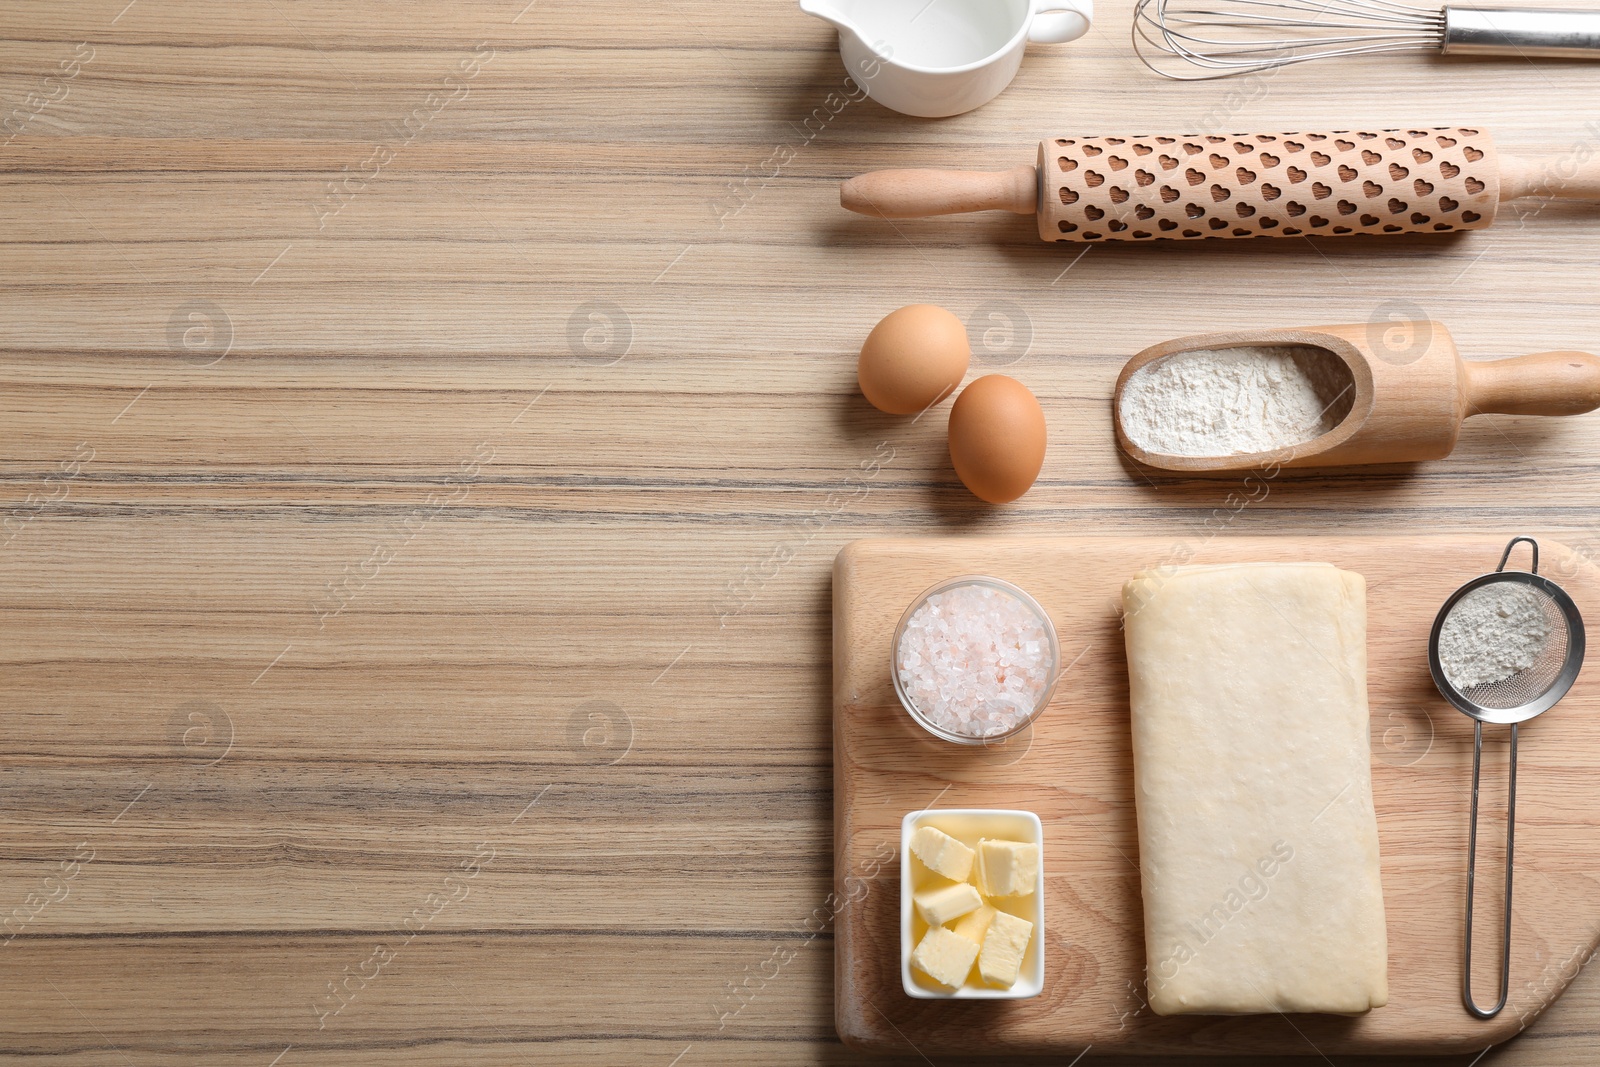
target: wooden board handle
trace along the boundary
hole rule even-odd
[[[1468,406],[1468,415],[1492,413],[1561,416],[1580,414],[1600,408],[1600,358],[1584,352],[1558,351],[1492,361],[1465,363]]]
[[[1500,158],[1500,200],[1504,201],[1533,196],[1600,200],[1600,154],[1582,159],[1571,153],[1543,158],[1502,154]]]
[[[1023,165],[1004,171],[985,172],[905,169],[876,171],[847,180],[840,187],[840,204],[850,211],[882,218],[910,218],[991,210],[1005,210],[1020,214],[1034,214],[1038,206],[1037,171],[1033,165]]]

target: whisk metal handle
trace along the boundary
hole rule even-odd
[[[1531,57],[1600,58],[1600,12],[1539,9],[1489,8],[1447,6],[1443,8],[1444,32],[1441,51],[1446,54],[1475,55],[1518,55]]]
[[[1516,790],[1517,740],[1517,724],[1511,724],[1505,867],[1504,905],[1504,922],[1501,943],[1502,957],[1498,998],[1495,1004],[1486,1009],[1479,1007],[1472,994],[1472,948],[1474,891],[1480,772],[1482,752],[1482,721],[1474,721],[1474,755],[1469,840],[1462,996],[1466,1009],[1479,1019],[1491,1019],[1502,1011],[1508,1001],[1512,921],[1513,859]]]

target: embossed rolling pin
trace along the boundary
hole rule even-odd
[[[849,179],[840,186],[841,205],[854,212],[885,218],[907,218],[990,210],[1036,215],[1043,240],[1081,242],[1232,237],[1421,233],[1477,229],[1491,225],[1502,202],[1533,195],[1600,200],[1600,154],[1542,159],[1497,153],[1490,135],[1477,129],[1445,127],[1426,129],[1230,135],[1067,137],[1040,142],[1037,166],[1019,166],[1005,171],[883,170]]]

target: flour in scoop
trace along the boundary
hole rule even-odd
[[[1447,680],[1459,691],[1504,681],[1536,664],[1551,634],[1541,594],[1526,586],[1510,582],[1494,582],[1469,592],[1456,603],[1441,628],[1438,647],[1440,663]]]
[[[1306,346],[1251,346],[1214,350],[1197,349],[1156,360],[1137,370],[1124,385],[1118,414],[1127,440],[1149,453],[1191,457],[1217,457],[1264,452],[1306,443],[1335,428],[1350,413],[1354,398],[1354,376],[1342,360],[1327,350]]]

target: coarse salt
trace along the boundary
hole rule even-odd
[[[985,584],[967,583],[941,591],[923,601],[906,622],[896,652],[896,668],[903,693],[922,716],[939,729],[965,737],[982,738],[1006,734],[1030,719],[1051,681],[1053,654],[1045,620],[1028,604],[1011,593]]]

